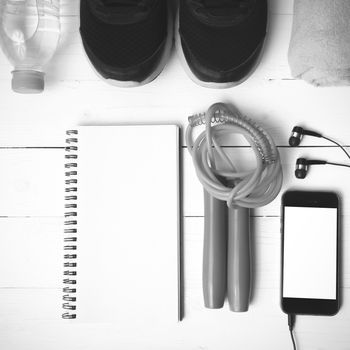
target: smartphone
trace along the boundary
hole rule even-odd
[[[282,197],[281,229],[282,237],[281,298],[281,306],[283,311],[288,314],[325,315],[335,315],[339,309],[339,251],[340,219],[339,198],[334,192],[286,191]]]

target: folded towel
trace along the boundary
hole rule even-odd
[[[290,43],[288,57],[292,75],[298,79],[302,79],[316,86],[350,85],[350,0],[295,0],[294,5],[294,15],[291,40]]]

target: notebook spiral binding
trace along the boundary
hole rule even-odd
[[[75,297],[76,289],[77,264],[76,262],[77,256],[76,252],[77,248],[76,244],[77,240],[76,234],[77,234],[77,177],[78,171],[77,172],[78,163],[77,165],[78,138],[77,140],[78,130],[66,130],[65,164],[65,211],[64,232],[65,236],[64,241],[64,257],[63,302],[63,308],[65,311],[62,315],[63,319],[76,319],[76,295]]]

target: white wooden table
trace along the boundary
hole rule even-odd
[[[174,121],[185,127],[188,115],[205,110],[214,102],[227,101],[234,103],[249,116],[259,121],[271,132],[280,148],[285,173],[284,190],[289,188],[337,190],[343,197],[343,269],[341,285],[342,299],[341,311],[334,317],[298,317],[296,328],[299,349],[350,349],[350,269],[349,265],[350,199],[349,170],[329,167],[313,168],[305,181],[296,180],[293,176],[295,159],[300,155],[337,161],[346,161],[342,152],[322,141],[305,138],[301,147],[293,150],[287,146],[291,128],[298,123],[326,134],[345,144],[350,145],[350,88],[314,88],[291,78],[286,58],[292,22],[292,0],[271,0],[269,32],[265,54],[259,67],[252,77],[242,85],[228,90],[212,90],[198,87],[187,78],[174,52],[164,72],[152,83],[141,88],[123,89],[112,87],[99,80],[92,71],[84,55],[79,35],[78,0],[62,0],[62,37],[59,50],[47,69],[45,93],[38,95],[21,95],[13,93],[10,88],[11,68],[4,56],[0,55],[0,320],[0,350],[65,349],[135,349],[132,345],[118,343],[118,335],[114,327],[100,324],[83,325],[61,320],[62,254],[64,130],[80,123],[87,124],[113,123],[143,121]],[[196,178],[185,147],[184,148],[184,173],[185,319],[168,335],[149,340],[153,344],[146,349],[200,349],[204,350],[249,349],[292,349],[286,319],[279,306],[280,235],[279,230],[279,197],[271,204],[252,213],[254,261],[254,284],[252,301],[249,312],[241,314],[231,313],[226,306],[223,310],[208,310],[203,307],[201,284],[201,273],[203,222],[202,190]],[[238,139],[231,149],[243,155],[250,152]],[[130,343],[138,334],[130,334]]]

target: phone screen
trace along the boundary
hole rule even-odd
[[[283,288],[282,292],[283,298],[329,299],[333,300],[337,298],[337,208],[285,206],[284,211],[283,277]]]

